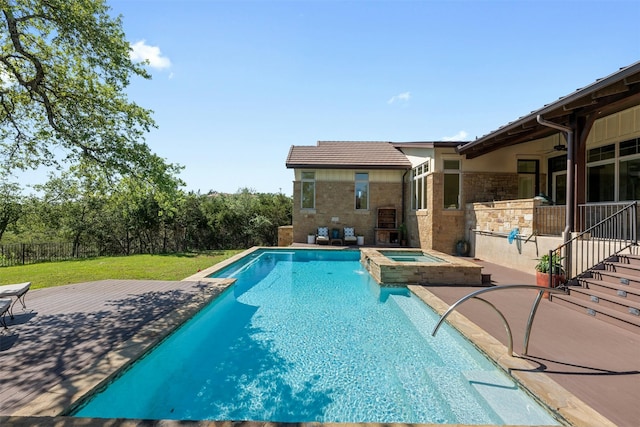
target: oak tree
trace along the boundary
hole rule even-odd
[[[147,176],[151,180],[165,178],[179,170],[153,154],[144,141],[144,135],[155,125],[150,111],[128,100],[125,91],[133,77],[150,78],[142,63],[133,63],[130,57],[130,46],[125,37],[120,17],[109,16],[110,9],[103,0],[0,0],[0,166],[6,171],[34,169],[42,165],[59,167],[65,164],[91,163],[112,174]]]

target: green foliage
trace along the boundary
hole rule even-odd
[[[562,263],[563,257],[556,253],[553,253],[551,259],[548,254],[545,254],[538,259],[538,262],[535,267],[536,271],[547,274],[551,271],[555,274],[563,274],[563,268]]]
[[[0,243],[31,243],[68,242],[74,245],[73,254],[81,253],[81,247],[97,248],[100,254],[113,254],[166,253],[220,249],[237,249],[255,246],[273,246],[277,244],[278,226],[292,224],[292,199],[282,194],[257,193],[245,188],[234,194],[213,193],[206,195],[182,192],[178,187],[159,187],[133,177],[124,177],[113,183],[104,177],[76,169],[50,178],[49,182],[37,188],[44,194],[40,199],[34,196],[24,199],[21,205],[21,215],[10,228],[8,238]]]
[[[133,63],[129,57],[130,46],[125,37],[120,17],[112,18],[104,0],[0,0],[0,161],[5,170],[34,169],[42,165],[55,166],[65,163],[77,165],[92,164],[102,168],[110,174],[134,174],[155,183],[168,182],[178,167],[167,164],[152,152],[143,141],[144,135],[155,126],[150,110],[144,109],[127,99],[125,89],[133,77],[151,78],[142,65]]]
[[[33,289],[108,279],[175,280],[181,280],[228,258],[234,255],[240,251],[216,251],[207,253],[193,253],[169,255],[140,255],[90,259],[36,264],[2,268],[0,284],[18,283],[31,280]]]
[[[20,187],[17,183],[11,182],[0,176],[0,240],[9,226],[15,223],[20,217],[22,209],[22,196]]]

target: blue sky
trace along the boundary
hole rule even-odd
[[[245,187],[261,192],[292,193],[293,172],[284,166],[290,145],[314,145],[319,140],[374,140],[395,141],[472,140],[640,59],[640,1],[611,0],[603,1],[363,1],[271,1],[109,0],[113,13],[122,15],[125,32],[136,56],[150,59],[151,80],[134,80],[128,90],[130,99],[152,111],[159,127],[146,137],[151,149],[169,162],[182,164],[186,190],[234,192]]]

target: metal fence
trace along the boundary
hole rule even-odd
[[[566,218],[566,206],[562,205],[543,205],[534,207],[534,230],[536,235],[560,236],[565,228]],[[628,206],[630,202],[608,202],[606,203],[594,203],[578,205],[577,220],[577,224],[575,224],[575,231],[581,232],[590,228],[594,225],[624,209]],[[599,228],[595,232],[599,233],[606,232],[613,232],[614,230]],[[596,237],[608,238],[604,235],[600,235]],[[616,234],[609,237],[618,237]]]
[[[21,243],[17,244],[6,244],[0,245],[0,267],[31,264],[42,262],[55,261],[96,257],[102,255],[109,255],[104,250],[94,245],[75,245],[72,243]]]
[[[563,205],[543,205],[534,207],[534,233],[543,236],[557,236],[561,235],[565,227],[566,217],[566,207]]]
[[[567,278],[574,278],[605,260],[611,256],[633,245],[637,245],[637,202],[633,202],[623,207],[611,215],[602,219],[574,237],[556,250],[562,257]]]
[[[595,203],[578,205],[579,212],[578,217],[579,224],[576,224],[576,230],[583,231],[588,229],[599,223],[603,220],[612,216],[621,211],[627,209],[630,202],[608,202],[604,203]],[[597,236],[600,237],[607,237],[606,235],[604,236]]]

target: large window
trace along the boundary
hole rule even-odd
[[[620,143],[619,184],[619,201],[640,200],[640,138],[625,141]]]
[[[427,182],[426,178],[430,170],[429,169],[430,160],[425,162],[412,169],[412,210],[427,209]]]
[[[588,151],[587,156],[587,202],[599,202],[614,201],[616,196],[615,179],[615,143],[609,145],[595,148]]]
[[[461,187],[460,182],[461,178],[460,169],[460,160],[444,160],[443,164],[444,170],[444,209],[460,209],[460,189]]]
[[[539,160],[529,160],[519,159],[517,163],[518,179],[518,198],[522,199],[535,197],[539,192]]]
[[[315,209],[315,172],[305,172],[303,171],[301,176],[302,180],[301,193],[301,209]]]
[[[355,210],[367,210],[369,207],[369,178],[368,173],[355,173]]]

